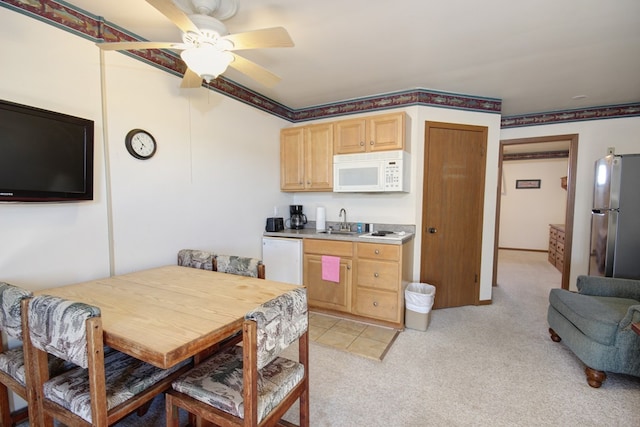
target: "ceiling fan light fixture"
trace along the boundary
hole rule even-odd
[[[203,46],[205,47],[187,49],[181,52],[181,56],[183,60],[189,68],[208,83],[212,80],[216,78],[226,70],[230,63],[234,61],[234,56],[229,52],[221,51],[212,46]]]

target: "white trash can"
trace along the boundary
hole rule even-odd
[[[405,290],[405,326],[408,328],[422,331],[426,331],[430,322],[431,310],[434,302],[435,290],[435,286],[423,283],[413,282],[408,284]]]

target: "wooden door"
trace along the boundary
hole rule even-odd
[[[431,122],[427,122],[425,128],[425,147],[422,227],[421,266],[420,281],[436,286],[434,309],[478,304],[480,274],[487,136],[487,127]]]
[[[320,191],[318,190],[331,191],[333,188],[333,124],[327,124],[313,125],[306,128],[305,139],[305,155],[306,159],[305,170],[306,183],[304,188],[307,190]]]

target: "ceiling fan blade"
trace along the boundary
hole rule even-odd
[[[261,66],[247,59],[233,53],[234,61],[228,66],[232,67],[256,81],[267,87],[272,87],[280,81],[280,77],[272,73]]]
[[[130,50],[153,49],[185,49],[184,45],[180,43],[164,42],[110,42],[106,43],[95,43],[99,48],[103,50]]]
[[[272,27],[274,28],[269,28],[233,34],[223,37],[225,39],[229,40],[235,45],[230,50],[284,47],[293,47],[294,44],[286,29],[282,27]]]
[[[177,5],[170,0],[145,0],[151,5],[173,22],[178,28],[184,32],[193,32],[198,33],[200,32],[196,25],[191,20]]]
[[[180,87],[183,88],[198,88],[202,86],[202,78],[197,74],[193,71],[191,69],[187,68],[182,80]]]

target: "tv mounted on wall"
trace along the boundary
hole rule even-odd
[[[0,201],[29,202],[49,202],[93,200],[94,130],[94,121],[2,100],[0,100]]]

